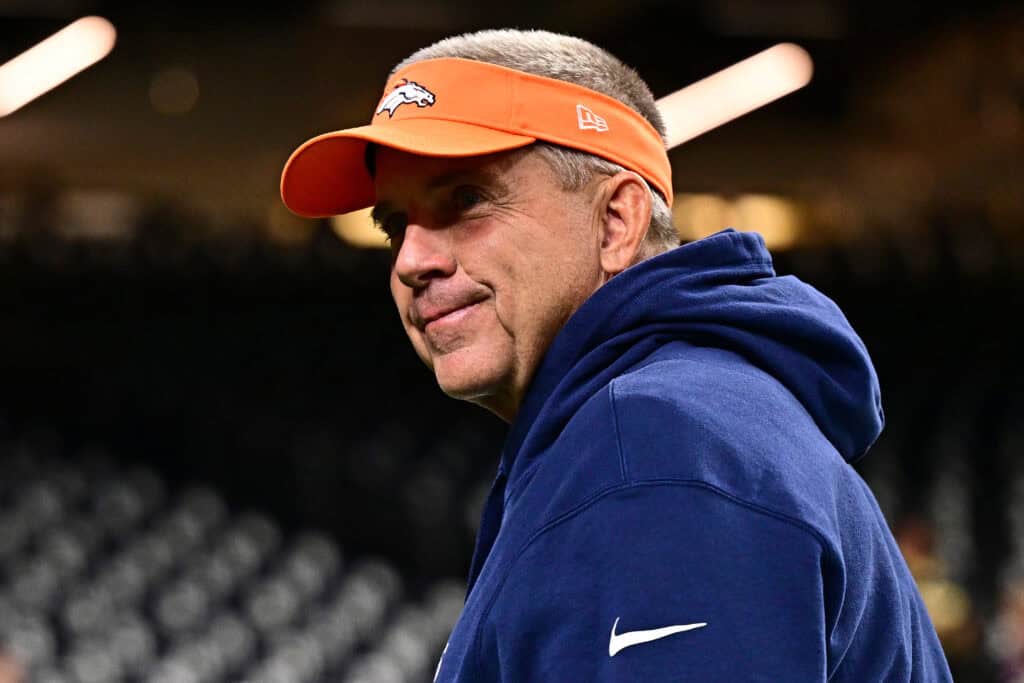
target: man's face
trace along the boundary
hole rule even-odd
[[[433,370],[440,386],[450,396],[475,402],[511,422],[539,363],[556,334],[575,310],[604,282],[600,262],[601,231],[590,187],[578,192],[563,191],[550,166],[533,151],[521,150],[480,157],[456,159],[421,157],[381,147],[377,154],[375,184],[378,201],[373,217],[391,237],[393,258],[389,284],[403,324],[420,358]]]

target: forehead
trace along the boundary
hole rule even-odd
[[[373,211],[375,216],[397,209],[412,201],[430,201],[444,197],[447,190],[460,185],[474,185],[490,191],[491,197],[530,202],[538,194],[550,194],[561,189],[553,170],[541,156],[528,147],[514,150],[472,157],[434,157],[418,155],[384,147],[377,149],[374,178],[376,204]]]
[[[521,195],[535,191],[548,192],[560,190],[561,186],[552,167],[532,146],[507,151],[470,157],[435,157],[418,155],[383,147],[376,151],[373,178],[378,202],[391,198],[400,199],[408,194],[441,190],[457,184],[491,185],[494,189]]]
[[[436,157],[413,154],[386,147],[378,147],[374,153],[374,181],[378,186],[398,180],[427,180],[442,179],[449,176],[464,175],[499,176],[511,170],[519,159],[524,155],[522,150],[470,157]]]
[[[437,184],[446,177],[487,171],[487,164],[482,157],[458,158],[444,158],[420,156],[391,149],[384,148],[377,151],[375,164],[374,183],[377,188],[407,185],[412,183],[423,184],[428,183]]]

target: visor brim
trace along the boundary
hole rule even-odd
[[[332,216],[368,207],[375,203],[374,183],[365,163],[366,145],[370,142],[416,155],[442,157],[463,157],[483,155],[520,148],[535,142],[537,138],[458,121],[416,118],[394,121],[384,125],[371,125],[326,133],[308,140],[292,153],[282,172],[280,192],[285,205],[296,214],[311,218]]]

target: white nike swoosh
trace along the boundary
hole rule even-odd
[[[618,652],[627,647],[660,639],[675,634],[701,628],[707,625],[705,622],[682,625],[675,625],[657,629],[634,631],[620,634],[616,634],[616,628],[620,618],[617,618],[614,622],[609,643],[609,656],[614,657]]]

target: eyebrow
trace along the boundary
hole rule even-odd
[[[440,174],[430,179],[425,186],[428,191],[435,191],[442,188],[456,185],[462,182],[474,182],[486,185],[494,190],[497,197],[504,197],[509,191],[509,187],[496,172],[480,169],[463,169]],[[377,224],[381,224],[387,216],[397,210],[395,204],[387,200],[382,200],[376,204],[371,211],[371,219]]]
[[[444,187],[457,184],[464,181],[482,182],[491,185],[497,184],[497,174],[492,172],[480,169],[464,169],[441,174],[431,179],[426,186],[428,190],[435,190]]]

